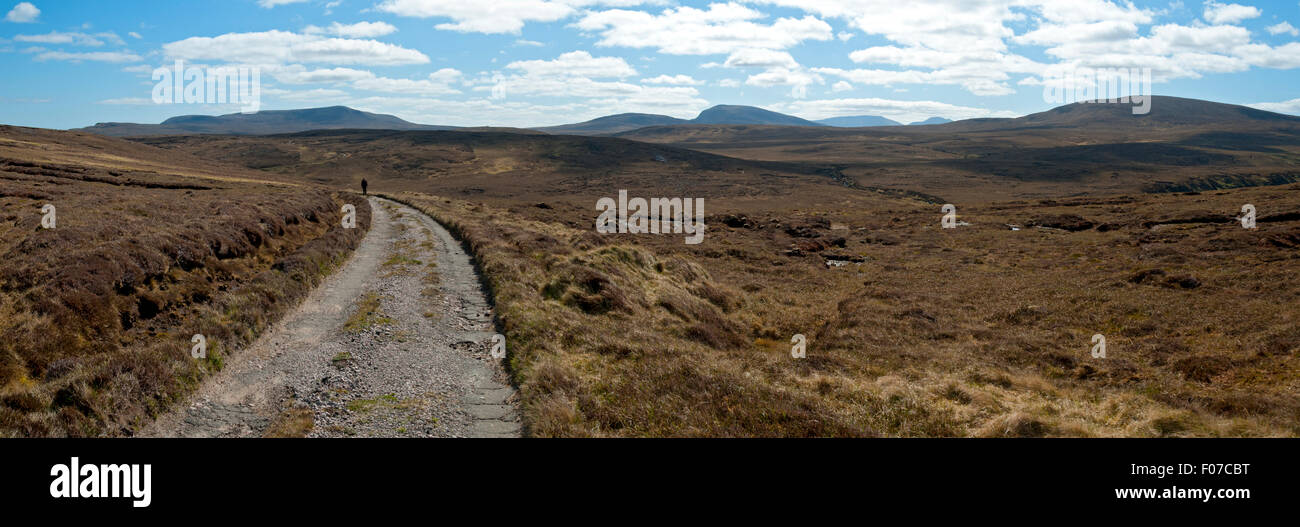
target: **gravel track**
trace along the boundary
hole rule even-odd
[[[458,242],[438,222],[405,205],[372,197],[372,228],[348,262],[291,313],[245,351],[228,360],[224,369],[204,382],[191,399],[146,428],[140,435],[172,437],[258,437],[267,436],[354,437],[517,437],[522,435],[517,399],[499,359],[490,358],[493,316],[471,261]]]

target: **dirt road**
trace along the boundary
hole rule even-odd
[[[517,437],[522,433],[515,394],[499,361],[491,358],[492,314],[468,255],[447,231],[429,217],[407,206],[372,197],[373,216],[371,230],[345,266],[334,274],[297,309],[246,350],[229,359],[224,369],[204,382],[187,404],[181,405],[145,429],[141,435],[175,437],[347,436],[368,437]]]

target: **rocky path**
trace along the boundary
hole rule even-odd
[[[159,418],[141,436],[218,437],[304,436],[315,437],[518,437],[521,432],[516,393],[510,386],[499,360],[491,358],[492,315],[469,257],[447,231],[430,218],[408,206],[372,197],[372,228],[351,258],[297,309],[205,383],[186,404]]]

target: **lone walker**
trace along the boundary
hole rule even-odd
[[[363,178],[361,182],[361,186],[363,191],[363,195],[367,195],[367,190],[368,184],[367,180]]]

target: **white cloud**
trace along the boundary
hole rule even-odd
[[[1203,16],[1206,22],[1213,24],[1231,24],[1254,18],[1261,16],[1262,12],[1256,7],[1237,4],[1224,4],[1212,1],[1207,1],[1205,5]]]
[[[348,104],[351,99],[351,95],[344,91],[336,89],[321,88],[306,90],[287,90],[275,88],[263,88],[261,93],[265,96],[270,96],[277,100],[299,103],[310,103],[317,106],[327,104]]]
[[[741,86],[741,81],[734,79],[724,79],[718,82],[718,86],[722,87],[731,88],[736,88]]]
[[[17,23],[28,23],[35,22],[39,16],[41,11],[35,6],[28,2],[22,2],[17,4],[6,14],[6,21]]]
[[[377,66],[426,64],[431,60],[419,51],[373,40],[331,38],[274,30],[254,33],[230,33],[214,37],[193,37],[163,45],[163,52],[168,58],[195,61],[205,60],[249,64],[324,63],[337,64],[363,64]]]
[[[794,101],[773,105],[773,110],[796,115],[808,119],[815,120],[841,116],[866,115],[878,115],[900,122],[914,122],[937,116],[955,120],[983,117],[1017,117],[1013,112],[992,112],[982,108],[966,107],[935,101],[907,101],[876,98],[844,98],[840,99],[829,99]]]
[[[507,33],[518,34],[527,21],[553,22],[567,17],[574,13],[574,8],[565,3],[545,0],[497,0],[477,1],[455,0],[384,0],[375,9],[401,16],[424,18],[450,18],[454,22],[437,24],[437,29],[465,32],[475,32],[492,34]]]
[[[642,82],[648,84],[660,84],[671,85],[691,86],[703,84],[703,83],[687,75],[681,74],[672,76],[666,75],[661,75],[651,78],[643,79]]]
[[[837,81],[831,86],[831,91],[836,93],[840,92],[849,91],[853,89],[853,85],[846,81]]]
[[[657,15],[642,11],[622,10],[588,11],[574,25],[581,30],[598,34],[600,38],[596,45],[641,48],[656,48],[663,53],[681,55],[727,54],[744,49],[786,49],[808,40],[829,40],[833,37],[830,25],[812,15],[801,18],[780,18],[768,25],[754,21],[766,18],[765,13],[734,3],[710,5],[706,10],[684,7],[666,9]]]
[[[793,69],[799,66],[795,60],[788,52],[765,49],[742,49],[731,53],[723,64],[727,67],[738,68],[780,68]]]
[[[387,35],[397,31],[396,27],[385,22],[363,22],[351,24],[342,24],[335,22],[324,28],[312,25],[304,28],[303,32],[309,34],[326,34],[349,38],[372,38]]]
[[[13,37],[13,41],[48,44],[61,44],[94,47],[99,47],[108,43],[116,45],[124,45],[125,43],[116,33],[108,32],[90,34],[75,32],[63,32],[53,31],[47,34],[31,35],[17,35]]]
[[[309,0],[258,0],[258,5],[264,8],[272,8],[281,5],[285,5],[297,3],[302,3]]]
[[[348,68],[335,68],[307,69],[304,65],[296,64],[285,66],[263,66],[263,70],[281,83],[290,84],[335,83],[348,83],[366,79],[372,79],[376,77],[372,72]]]
[[[139,33],[135,32],[128,32],[128,36],[129,36],[136,39],[141,39],[142,37]]]
[[[676,84],[694,80],[686,75],[649,79],[643,85],[622,80],[636,75],[636,70],[619,57],[594,57],[586,51],[572,51],[551,60],[531,60],[511,62],[503,71],[471,81],[473,91],[490,94],[490,98],[497,103],[517,102],[521,98],[543,97],[572,100],[579,99],[584,107],[603,108],[603,114],[638,111],[654,111],[658,108],[659,113],[684,113],[697,112],[707,105],[694,87]],[[650,85],[651,82],[672,81],[662,85]]]
[[[508,64],[506,68],[520,71],[531,77],[576,77],[599,78],[624,78],[636,75],[636,70],[620,57],[594,57],[586,51],[572,51],[561,55],[555,60],[536,60],[518,61]]]
[[[39,61],[55,60],[79,62],[84,61],[117,63],[130,62],[134,62],[142,60],[140,56],[127,52],[90,52],[74,53],[58,51],[47,51],[37,54],[35,59]]]
[[[352,83],[353,87],[363,90],[393,93],[429,95],[444,95],[460,93],[460,91],[451,87],[451,83],[460,79],[462,75],[460,71],[450,68],[445,68],[430,74],[426,79],[396,79],[383,77],[363,78]]]
[[[1077,0],[1066,2],[1047,0],[940,0],[900,2],[893,0],[753,0],[802,10],[822,17],[844,19],[854,28],[890,42],[852,52],[849,57],[857,63],[872,65],[863,69],[813,68],[812,72],[839,76],[855,83],[870,85],[923,84],[956,84],[977,95],[1004,95],[1015,93],[1013,77],[1042,79],[1046,74],[1065,68],[1139,67],[1152,69],[1156,82],[1207,74],[1242,71],[1252,66],[1287,68],[1298,59],[1288,46],[1272,47],[1251,41],[1251,31],[1231,23],[1259,16],[1258,8],[1233,4],[1206,3],[1205,19],[1212,23],[1150,25],[1166,12],[1138,7],[1124,0]],[[1054,61],[1044,63],[1019,55],[1008,45],[1039,46]]]
[[[143,97],[125,97],[123,98],[114,98],[98,101],[98,104],[115,105],[150,105],[155,104],[151,98]]]
[[[1300,98],[1279,102],[1269,102],[1249,104],[1247,106],[1267,111],[1295,115],[1300,115]]]
[[[798,69],[790,69],[777,67],[768,69],[760,73],[755,74],[748,77],[745,84],[762,87],[783,86],[793,86],[800,87],[815,83],[824,83],[823,78],[819,75]]]
[[[1287,34],[1294,36],[1300,36],[1300,30],[1299,30],[1286,21],[1282,22],[1273,26],[1269,26],[1265,29],[1272,35]]]
[[[893,44],[872,47],[854,52],[850,58],[858,63],[881,64],[906,68],[902,70],[864,69],[845,78],[855,82],[864,77],[871,78],[865,84],[881,85],[903,82],[940,82],[959,85],[976,94],[997,95],[1015,92],[1006,82],[1009,72],[1032,72],[1041,68],[1032,61],[1010,52],[1005,41],[1015,35],[1008,24],[1025,19],[1024,11],[1037,0],[986,0],[978,2],[959,0],[941,0],[925,2],[900,2],[893,0],[759,0],[764,2],[801,9],[821,17],[845,19],[851,27],[869,35],[882,37]],[[1074,15],[1072,11],[1039,13],[1045,17],[1067,18]],[[813,72],[839,73],[846,70],[813,68]],[[1085,4],[1097,3],[1092,0],[1081,0]]]

